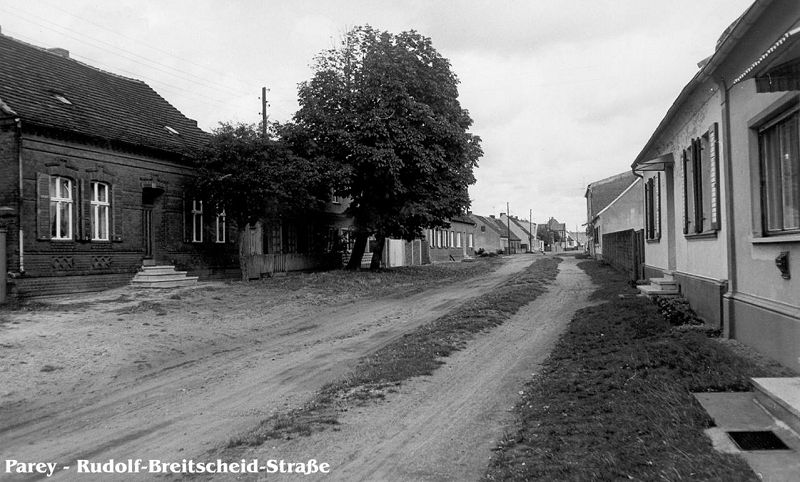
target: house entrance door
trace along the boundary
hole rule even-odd
[[[147,187],[142,190],[142,243],[144,258],[151,264],[159,259],[159,252],[163,244],[160,231],[157,227],[161,225],[163,213],[162,206],[162,199],[163,189]]]
[[[153,223],[153,210],[152,206],[145,206],[143,210],[143,242],[145,250],[145,254],[144,255],[145,259],[153,259],[154,248]]]

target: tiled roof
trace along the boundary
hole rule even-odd
[[[591,195],[591,204],[590,221],[602,210],[613,201],[638,178],[631,171],[627,171],[592,183],[588,185],[586,194],[587,198]]]
[[[455,222],[459,222],[459,223],[475,225],[475,222],[470,218],[466,216],[456,216],[450,218],[450,221]]]
[[[190,154],[206,141],[208,134],[198,128],[196,122],[186,117],[144,82],[115,75],[0,34],[0,102],[4,103],[22,119],[23,126],[30,124],[105,140],[181,154]],[[178,133],[171,133],[167,127]]]

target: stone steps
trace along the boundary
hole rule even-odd
[[[756,399],[765,408],[776,418],[782,421],[790,427],[797,433],[800,434],[800,377],[788,377],[784,378],[752,378],[751,382],[753,386]]]
[[[157,265],[149,266],[145,265],[134,277],[130,285],[137,288],[170,288],[191,286],[197,283],[198,277],[194,276],[187,276],[187,272],[183,271],[176,271],[174,266],[162,265]]]
[[[670,273],[661,278],[649,278],[650,284],[648,285],[642,285],[637,287],[642,296],[646,296],[650,297],[654,296],[671,297],[679,296],[680,292],[676,282]]]

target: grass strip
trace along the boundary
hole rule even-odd
[[[416,376],[429,375],[444,362],[443,358],[464,347],[475,334],[492,328],[504,322],[546,290],[557,274],[560,258],[541,258],[493,291],[466,302],[460,307],[405,335],[362,359],[349,376],[324,386],[311,401],[299,409],[264,420],[257,428],[230,441],[227,448],[259,445],[269,439],[304,436],[337,424],[339,414],[351,405],[382,398],[404,381]]]
[[[516,430],[496,450],[486,474],[485,480],[683,480],[758,480],[741,457],[717,453],[702,431],[714,423],[692,396],[690,392],[713,391],[745,391],[749,389],[748,378],[754,376],[774,376],[777,368],[760,366],[735,354],[724,345],[696,331],[671,329],[654,304],[645,299],[617,296],[632,291],[624,278],[609,268],[594,261],[584,261],[579,264],[599,287],[594,296],[605,303],[578,311],[539,374],[527,383],[522,399],[515,408]]]

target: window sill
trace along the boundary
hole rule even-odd
[[[707,232],[694,234],[685,234],[684,236],[687,240],[708,239],[713,239],[718,238],[717,231],[711,231]]]
[[[651,244],[655,244],[660,243],[660,238],[655,238],[653,239],[646,239],[646,243]]]
[[[800,242],[800,234],[789,234],[787,235],[777,235],[766,237],[751,237],[750,241],[753,244],[766,244],[789,243],[793,243]]]

